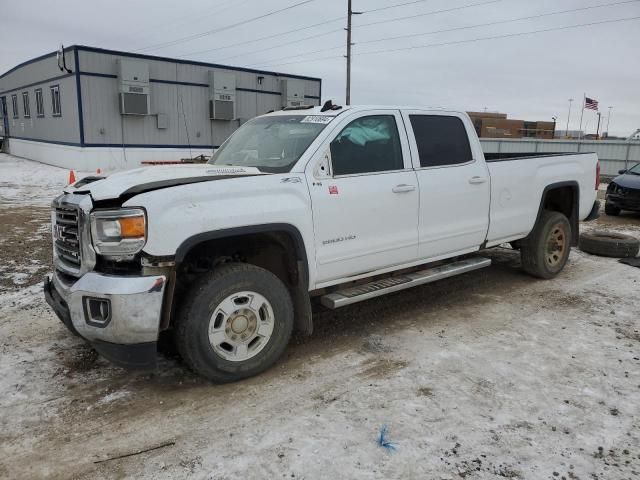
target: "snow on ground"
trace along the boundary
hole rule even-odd
[[[329,478],[388,479],[636,479],[640,468],[640,325],[638,301],[640,269],[574,250],[564,273],[550,281],[535,280],[519,271],[517,253],[506,248],[486,252],[495,261],[492,267],[335,311],[316,309],[314,336],[294,339],[283,360],[263,375],[232,385],[212,385],[193,375],[171,354],[163,353],[156,373],[131,373],[111,366],[63,327],[43,302],[39,284],[0,293],[0,478],[105,479],[322,479]],[[625,215],[598,220],[599,228],[620,227],[640,237],[640,216]],[[378,445],[379,430],[386,425],[395,451]],[[0,265],[11,265],[8,250],[0,247]],[[46,222],[47,210],[34,208],[33,218]],[[29,222],[25,233],[36,236],[39,226]],[[33,205],[45,205],[49,200],[33,197]],[[25,177],[25,181],[40,185],[43,180]]]
[[[0,208],[5,208],[17,205],[24,205],[48,207],[54,197],[60,194],[62,190],[69,182],[69,170],[39,163],[6,154],[0,152]],[[87,172],[75,172],[76,178],[79,179],[91,174]]]

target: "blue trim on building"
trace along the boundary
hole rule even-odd
[[[69,142],[50,140],[39,139],[16,136],[12,135],[7,138],[13,139],[43,143],[47,143],[59,145],[72,146],[80,147],[81,145],[76,142]]]
[[[74,75],[74,73],[69,73],[61,75],[54,77],[48,79],[32,83],[7,90],[0,92],[0,95],[4,95],[8,93],[21,90],[32,87],[38,85],[56,81],[62,79],[69,77]]]
[[[179,85],[207,88],[210,86],[205,83],[190,82],[158,79],[151,78],[148,80],[152,83],[156,83],[174,85]],[[263,90],[239,87],[235,90],[244,92],[259,93],[275,95],[281,95],[281,92],[275,91]],[[92,76],[116,79],[117,75],[93,72],[80,71],[80,75],[87,76]],[[305,95],[305,98],[320,100],[320,96]]]
[[[81,83],[80,78],[79,57],[77,49],[74,49],[75,76],[76,82],[76,94],[78,110],[79,131],[80,139],[80,145],[84,146],[85,142],[84,127],[83,113],[82,96]]]
[[[180,64],[199,66],[209,67],[246,72],[251,73],[273,75],[289,78],[294,78],[322,82],[320,78],[282,73],[269,71],[259,70],[211,63],[194,61],[158,56],[149,55],[118,51],[80,45],[76,45],[72,48],[76,48],[80,51],[83,51],[106,54],[126,57],[169,62]]]
[[[206,145],[172,144],[110,144],[106,143],[102,144],[96,143],[86,143],[83,147],[102,148],[165,148],[188,149],[210,149],[217,148],[220,146]]]
[[[52,57],[57,55],[57,51],[55,52],[51,52],[34,58],[21,63],[12,68],[1,75],[0,74],[0,79],[11,73],[16,70],[24,66],[43,60],[47,58]],[[74,49],[75,45],[64,49],[65,54],[66,53]]]
[[[198,87],[208,88],[209,84],[192,82],[178,81],[169,80],[155,79],[150,78],[149,81],[152,83],[168,84],[173,85],[178,85]]]
[[[43,143],[48,143],[52,144],[88,148],[158,148],[197,149],[210,149],[219,148],[219,145],[199,145],[177,144],[119,144],[121,143],[110,144],[86,143],[83,145],[77,142],[69,142],[49,140],[38,139],[14,136],[11,136],[6,138]]]
[[[106,78],[117,79],[117,75],[111,74],[102,73],[94,72],[90,72],[80,71],[80,75],[82,76],[86,76],[101,77]]]

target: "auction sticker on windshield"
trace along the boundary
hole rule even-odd
[[[329,116],[317,116],[311,115],[303,118],[300,122],[301,123],[310,123],[323,124],[327,124],[335,117]]]

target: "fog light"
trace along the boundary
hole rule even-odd
[[[106,299],[90,297],[83,297],[83,307],[86,324],[93,326],[103,328],[107,326],[111,319],[111,309],[110,300]]]

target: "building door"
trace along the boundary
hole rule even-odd
[[[1,132],[2,136],[6,138],[9,137],[9,123],[7,111],[6,97],[0,97],[0,113],[2,117],[2,127],[3,131]]]

